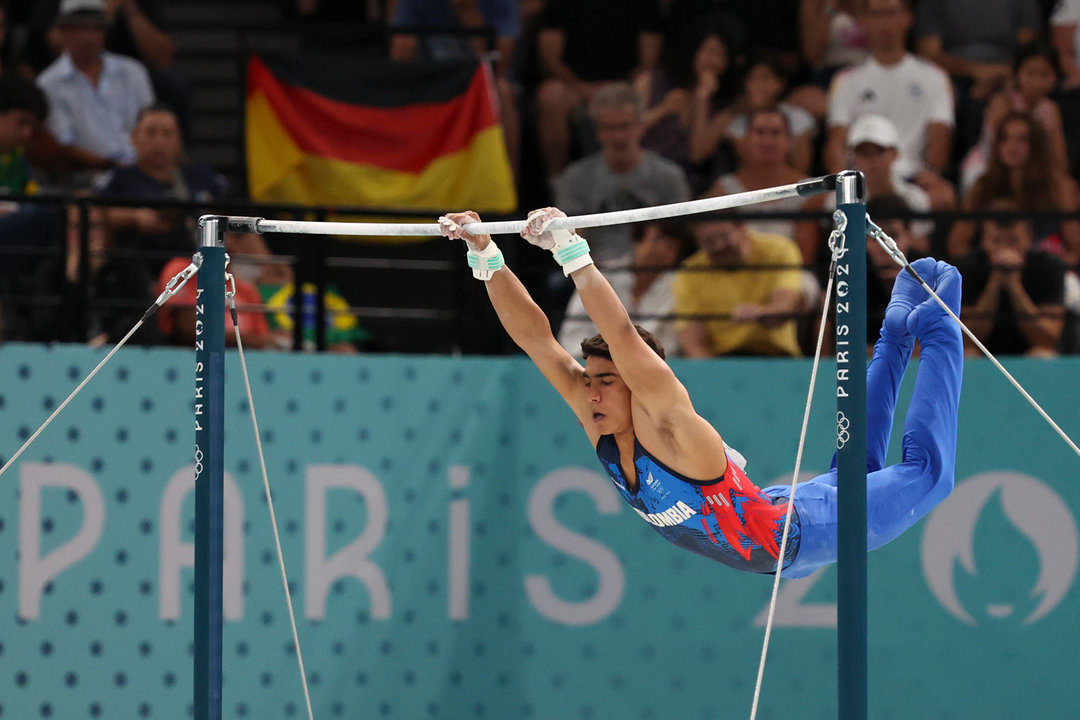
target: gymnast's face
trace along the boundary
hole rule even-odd
[[[617,434],[633,430],[631,411],[631,392],[619,375],[613,362],[603,357],[591,356],[586,359],[584,378],[587,396],[592,412],[592,423],[603,434]]]

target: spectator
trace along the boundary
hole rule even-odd
[[[752,110],[748,116],[746,135],[742,143],[742,161],[737,171],[720,177],[708,191],[709,196],[719,196],[779,186],[798,182],[806,176],[787,163],[792,141],[787,117],[778,107]],[[800,250],[803,264],[811,265],[816,261],[819,250],[819,224],[814,220],[802,221],[777,219],[749,221],[748,227],[759,232],[780,235],[795,242]],[[771,202],[751,209],[758,211],[794,212],[819,210],[824,207],[825,197],[820,195],[808,198],[798,197]]]
[[[230,267],[235,277],[256,285],[266,310],[270,336],[268,347],[288,349],[293,348],[295,323],[292,306],[295,301],[295,281],[292,267],[272,255],[262,235],[255,233],[238,233],[229,236],[227,243],[232,261]],[[335,286],[329,284],[324,291],[324,306],[327,314],[325,337],[327,350],[334,353],[349,354],[358,352],[358,344],[368,341],[371,337],[359,324],[356,317],[349,313],[349,303]],[[316,348],[316,330],[313,319],[303,327],[302,343],[305,348]],[[302,287],[302,302],[314,305],[315,284],[305,283]]]
[[[105,0],[105,12],[108,22],[104,47],[110,52],[140,61],[148,70],[155,97],[160,101],[167,104],[177,112],[183,134],[188,136],[190,123],[190,93],[186,78],[173,67],[175,55],[175,41],[161,28],[162,4],[159,0]],[[60,32],[52,23],[60,4],[60,0],[36,0],[29,35],[26,54],[35,70],[40,71],[56,58],[63,50]]]
[[[711,181],[716,164],[732,166],[733,161],[723,162],[717,158],[729,113],[724,112],[733,100],[735,94],[730,52],[724,36],[715,29],[705,29],[693,42],[667,43],[664,48],[664,66],[640,75],[635,82],[635,87],[648,106],[644,118],[645,132],[643,146],[679,164],[686,174],[693,193],[702,192]]]
[[[657,66],[662,47],[660,5],[658,0],[628,0],[620,4],[616,13],[607,0],[546,0],[538,38],[539,59],[545,78],[537,89],[536,105],[539,140],[549,179],[558,176],[569,162],[571,142],[570,122],[573,117],[582,113],[601,86],[609,82],[630,79]]]
[[[5,195],[33,194],[38,189],[25,157],[25,148],[37,126],[44,122],[49,111],[44,94],[35,84],[14,72],[0,74],[0,194]]]
[[[34,288],[43,301],[55,297],[58,301],[35,305],[26,338],[34,341],[85,342],[95,347],[119,342],[137,323],[157,296],[152,293],[154,278],[139,264],[112,252],[111,234],[101,207],[87,207],[87,277],[81,275],[82,258],[80,240],[81,224],[79,206],[69,205],[66,212],[66,254],[42,261],[34,274]],[[153,323],[143,325],[129,342],[150,345],[160,343],[160,336]],[[92,299],[87,307],[85,302],[87,296]]]
[[[961,166],[961,189],[965,193],[986,169],[993,147],[993,130],[1009,111],[1027,112],[1041,124],[1046,137],[1054,171],[1067,174],[1069,169],[1064,126],[1059,106],[1050,96],[1057,84],[1059,72],[1056,52],[1051,45],[1037,40],[1024,46],[1019,51],[1014,62],[1015,78],[1010,78],[1010,86],[993,95],[984,111],[981,135],[978,144],[969,151]]]
[[[570,164],[555,183],[556,204],[570,216],[630,209],[685,201],[691,198],[685,174],[679,166],[642,147],[644,107],[640,97],[629,83],[619,82],[607,85],[597,92],[590,103],[590,113],[601,147],[600,151]],[[628,264],[633,250],[630,225],[588,228],[587,235],[594,260],[603,269]]]
[[[825,154],[825,163],[832,172],[843,169],[848,129],[859,117],[870,114],[883,115],[893,120],[900,135],[899,157],[894,166],[902,177],[919,185],[929,196],[934,209],[945,210],[955,207],[955,190],[941,175],[950,161],[954,120],[951,86],[947,75],[935,66],[907,52],[906,40],[913,21],[909,0],[867,0],[860,22],[866,32],[870,57],[862,64],[838,73],[831,86],[828,119],[829,133]]]
[[[768,2],[733,2],[729,0],[664,0],[667,17],[667,36],[673,42],[681,42],[691,30],[706,23],[723,28],[731,44],[733,63],[741,66],[748,51],[777,57],[789,76],[799,71],[801,64],[797,21],[799,0],[772,0]]]
[[[12,202],[3,197],[11,195],[32,195],[39,190],[25,157],[24,148],[34,131],[46,118],[47,106],[43,93],[33,82],[12,71],[0,75],[0,247],[6,247],[13,254],[0,254],[0,279],[11,277],[27,269],[33,256],[14,251],[14,247],[31,247],[40,245],[50,236],[56,214],[48,205]]]
[[[1065,267],[1060,259],[1032,248],[1032,226],[1026,221],[990,221],[983,222],[982,245],[959,259],[956,264],[963,276],[963,314],[970,329],[993,354],[1022,354],[1046,356],[1054,354],[1060,339],[1064,321]],[[997,200],[987,209],[1003,212],[1014,212],[1020,209],[1012,200]],[[965,337],[968,351],[973,353],[973,348]]]
[[[517,92],[509,77],[509,71],[520,29],[517,0],[397,0],[391,20],[390,58],[401,61],[413,60],[419,57],[441,60],[481,57],[494,50],[497,54],[494,67],[498,95],[500,119],[508,153],[515,171],[519,168],[520,150],[520,122],[516,100]],[[439,29],[471,29],[479,32],[475,35],[439,35]],[[424,35],[400,32],[399,28],[426,28]],[[489,39],[478,31],[489,29],[494,37],[494,46],[490,46]]]
[[[894,124],[886,117],[875,115],[865,115],[856,120],[848,134],[847,143],[851,158],[851,166],[864,174],[867,200],[895,195],[900,197],[905,208],[910,212],[926,213],[931,210],[929,197],[920,187],[901,178],[893,168],[898,157],[900,139]],[[921,220],[911,223],[909,230],[911,245],[923,256],[930,255],[930,236],[934,228],[932,221]],[[830,209],[835,203],[835,198],[830,197]],[[888,300],[888,291],[884,297]]]
[[[736,104],[730,122],[725,129],[725,134],[739,147],[746,135],[749,116],[753,111],[776,108],[785,116],[790,138],[790,148],[786,158],[788,164],[800,172],[804,178],[809,172],[813,155],[812,145],[816,129],[816,123],[813,117],[803,108],[780,101],[788,84],[782,64],[776,58],[764,57],[750,63],[746,68],[743,80],[743,92]]]
[[[163,199],[196,202],[204,202],[221,198],[227,191],[225,178],[208,167],[198,164],[182,162],[183,151],[177,117],[170,108],[155,103],[140,111],[131,136],[131,141],[136,153],[135,163],[102,173],[94,180],[99,196],[106,199],[146,200],[150,204]],[[189,211],[176,208],[158,209],[147,207],[110,207],[107,212],[110,224],[118,234],[116,243],[121,247],[156,252],[162,255],[152,263],[155,274],[170,255],[193,248],[195,216]]]
[[[197,287],[194,279],[189,282],[163,306],[157,312],[158,325],[166,344],[191,347],[194,343],[196,314],[195,306]],[[248,281],[236,276],[236,293],[235,298],[242,341],[247,348],[262,348],[270,346],[272,340],[265,312],[249,306],[262,306],[262,298],[256,286]],[[191,254],[170,260],[161,271],[155,293],[160,294],[171,279],[186,268],[191,261]],[[230,346],[235,345],[235,333],[231,315],[227,303],[224,314],[225,324],[225,343]],[[239,309],[247,305],[249,309]]]
[[[866,35],[858,21],[861,0],[800,0],[799,7],[800,46],[802,59],[811,68],[811,82],[793,91],[789,97],[789,102],[803,108],[819,121],[824,120],[827,113],[827,97],[825,93],[836,73],[845,67],[859,64],[865,60],[867,53]]]
[[[1050,21],[1053,44],[1059,56],[1062,76],[1062,88],[1069,89],[1080,87],[1080,38],[1080,0],[1059,0],[1055,5]]]
[[[1035,39],[1040,27],[1039,10],[1035,0],[951,0],[947,2],[920,2],[916,26],[916,47],[918,54],[939,66],[958,81],[958,90],[976,100],[985,100],[1007,82],[1011,75],[1010,63],[1018,47]]]
[[[146,68],[139,62],[104,50],[106,26],[105,0],[62,0],[56,26],[65,52],[37,78],[47,97],[50,109],[48,128],[53,144],[43,137],[34,152],[40,151],[40,159],[54,171],[75,171],[74,184],[84,184],[90,177],[81,171],[96,170],[133,162],[136,157],[130,136],[140,110],[155,101]]]
[[[721,355],[799,356],[800,351],[794,314],[800,310],[802,299],[799,249],[789,238],[752,231],[745,223],[730,216],[719,216],[694,225],[694,233],[700,250],[683,263],[674,283],[675,309],[679,317],[679,343],[684,355],[691,357],[709,357]],[[723,317],[691,318],[696,315]]]
[[[92,4],[95,8],[100,7],[107,19],[106,48],[113,53],[136,59],[143,63],[151,73],[171,68],[175,55],[175,43],[168,34],[161,29],[161,14],[158,0],[106,0]],[[25,55],[33,70],[39,72],[52,62],[65,48],[60,31],[53,22],[65,4],[60,0],[36,0],[29,24]]]
[[[1045,134],[1040,124],[1028,114],[1012,111],[1003,118],[994,133],[995,145],[987,170],[975,183],[964,199],[963,207],[967,211],[986,211],[995,201],[1008,200],[1022,210],[1076,211],[1078,192],[1075,180],[1063,173],[1054,171]],[[1080,261],[1080,221],[1047,219],[1036,221],[1033,229],[1036,248],[1063,257],[1068,266],[1076,266]],[[977,230],[974,222],[958,220],[954,223],[948,238],[947,248],[950,257],[957,258],[970,250]]]
[[[655,335],[668,350],[675,355],[678,345],[678,336],[675,321],[669,317],[674,311],[673,286],[676,274],[673,270],[694,251],[694,236],[688,224],[671,222],[650,222],[633,225],[634,248],[632,261],[626,270],[611,272],[608,276],[613,288],[634,322]],[[576,290],[566,310],[566,316],[558,336],[560,344],[576,357],[580,356],[580,342],[596,334],[596,328],[588,318],[579,295]]]

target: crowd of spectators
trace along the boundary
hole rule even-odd
[[[864,172],[870,211],[913,258],[931,254],[957,264],[965,276],[964,309],[970,325],[993,351],[1042,355],[1077,351],[1076,319],[1080,311],[1080,185],[1074,180],[1080,143],[1080,0],[777,0],[771,3],[712,0],[624,0],[616,10],[605,0],[282,0],[298,23],[315,18],[380,28],[386,56],[402,62],[480,57],[490,61],[502,127],[524,210],[553,203],[571,215],[611,211],[766,188],[850,167]],[[29,202],[0,204],[0,243],[26,249],[60,232],[67,238],[64,257],[33,264],[33,253],[5,256],[0,290],[16,294],[49,290],[55,301],[13,322],[7,311],[1,337],[72,341],[79,333],[100,344],[115,338],[125,314],[78,311],[86,281],[115,308],[153,297],[193,250],[193,217],[160,203],[236,198],[217,170],[187,161],[183,148],[191,133],[189,92],[157,0],[43,0],[27,6],[0,4],[0,191],[15,196],[49,190],[102,200],[104,210],[53,210]],[[586,229],[594,257],[634,315],[668,339],[670,355],[802,355],[811,350],[808,328],[820,307],[833,198],[823,197],[776,202],[700,221]],[[539,273],[537,292],[568,348],[590,331],[570,283],[558,273]],[[254,306],[296,296],[291,270],[262,258],[247,269],[245,296]],[[292,333],[279,309],[241,315],[254,347],[286,346]],[[896,269],[873,242],[868,244],[871,325],[878,320]],[[165,313],[143,342],[185,342],[182,317]],[[333,336],[335,349],[355,351],[365,335],[354,323]],[[255,258],[270,252],[256,235],[235,241]],[[347,287],[325,298],[347,308]],[[130,254],[143,254],[138,268],[131,268]]]

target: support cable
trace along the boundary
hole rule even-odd
[[[819,323],[819,329],[798,446],[783,532],[779,549],[776,569],[765,629],[764,641],[758,669],[751,711],[750,720],[756,720],[766,661],[782,572],[783,559],[785,555],[793,513],[795,494],[800,473],[802,460],[826,326],[827,315],[832,293],[837,262],[842,255],[845,241],[846,216],[838,211],[834,219],[837,226],[830,235],[828,242],[832,254],[827,284],[824,295],[823,308]]]
[[[986,347],[912,267],[903,253],[898,247],[895,242],[882,228],[872,221],[868,214],[867,219],[868,235],[879,243],[900,267],[920,283],[923,287],[958,325],[972,342],[1009,381],[1037,412],[1047,422],[1078,456],[1080,456],[1080,448]]]
[[[230,287],[226,293],[226,298],[232,318],[237,346],[254,433],[266,500],[269,513],[285,597],[288,610],[293,641],[295,648],[306,707],[308,719],[314,720],[308,684],[299,638],[293,603],[287,575],[276,515],[269,483],[266,463],[254,403],[252,390],[243,347],[235,301],[236,285],[232,274],[226,274]]]
[[[142,317],[105,356],[98,364],[78,385],[0,469],[1,477],[37,438],[112,358],[157,310],[161,306],[182,289],[189,279],[197,274],[202,261],[201,254],[196,254],[190,264],[178,274],[171,278],[163,291]]]

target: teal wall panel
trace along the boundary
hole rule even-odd
[[[252,352],[248,361],[317,718],[723,718],[748,716],[772,579],[741,574],[668,545],[615,495],[571,414],[525,359],[278,355]],[[0,718],[185,718],[191,700],[194,359],[189,351],[123,350],[0,481]],[[912,531],[870,557],[870,704],[873,718],[1067,717],[1074,715],[1075,691],[1059,679],[1080,665],[1080,604],[1076,590],[1080,461],[990,366],[971,360],[964,377],[956,492]],[[228,354],[226,404],[227,550],[224,707],[227,718],[304,717],[304,706],[238,359]],[[810,367],[805,361],[734,360],[674,363],[700,410],[749,461],[748,473],[761,486],[790,480]],[[783,584],[759,717],[835,718],[835,569]],[[0,346],[0,457],[9,457],[103,355],[84,347]],[[1012,360],[1008,366],[1074,438],[1080,436],[1080,363],[1072,358],[1051,361]],[[825,364],[803,466],[807,473],[824,472],[832,455],[834,405]]]

